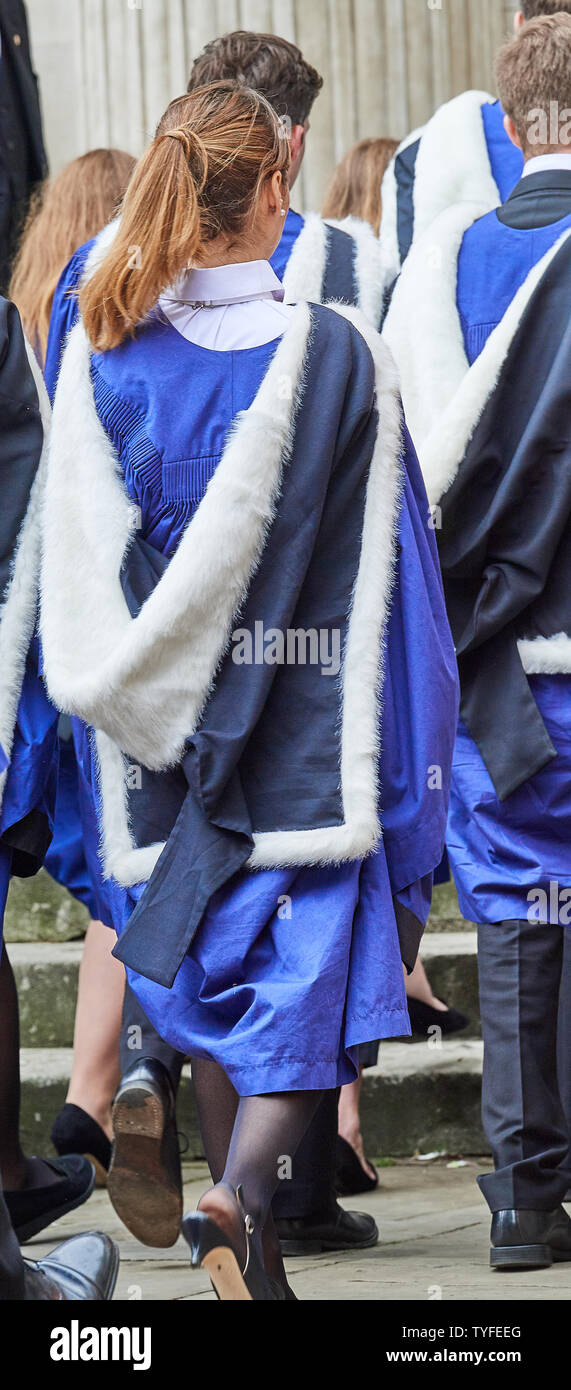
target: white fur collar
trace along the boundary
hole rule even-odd
[[[472,90],[463,93],[440,107],[424,129],[416,161],[414,185],[414,242],[422,236],[438,216],[454,204],[465,201],[483,204],[487,212],[501,203],[501,196],[491,168],[482,116],[482,105],[495,102],[495,98],[485,91]]]
[[[0,743],[8,759],[11,755],[21,692],[29,646],[34,632],[37,614],[41,531],[41,516],[47,464],[47,450],[45,445],[31,492],[27,511],[21,527],[10,580],[2,607],[0,621]],[[28,359],[38,394],[45,440],[49,429],[50,407],[43,378],[30,345],[26,343]],[[9,768],[0,777],[0,801],[1,805]]]

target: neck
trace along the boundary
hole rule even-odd
[[[529,163],[532,159],[539,158],[548,158],[558,156],[564,156],[571,159],[571,145],[550,146],[550,148],[529,150],[525,152],[525,164]]]
[[[220,266],[232,264],[242,264],[248,262],[268,259],[267,247],[254,247],[248,242],[230,244],[223,245],[212,243],[209,250],[203,252],[197,262],[197,268],[214,268]]]

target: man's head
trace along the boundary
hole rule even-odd
[[[299,171],[305,150],[305,139],[309,126],[309,117],[313,103],[323,84],[323,80],[316,70],[304,59],[301,52],[295,45],[276,35],[242,31],[235,31],[210,42],[193,63],[187,91],[191,92],[211,82],[231,79],[241,81],[266,97],[281,117],[287,118],[291,152],[289,182],[292,187]]]
[[[571,13],[571,0],[521,0],[521,7],[514,16],[514,27],[517,34],[524,24],[535,18],[543,16],[551,16],[559,12]]]
[[[526,160],[534,156],[563,152],[571,154],[571,12],[536,18],[523,27],[519,34],[501,49],[496,62],[496,78],[499,98],[505,114],[505,128],[512,141],[522,149]]]

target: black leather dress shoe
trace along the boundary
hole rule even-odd
[[[359,1212],[347,1212],[336,1203],[328,1212],[301,1218],[277,1218],[275,1223],[283,1255],[292,1256],[314,1254],[328,1251],[364,1249],[376,1245],[379,1238],[378,1228],[373,1218],[367,1214]]]
[[[58,1181],[44,1187],[31,1187],[12,1191],[4,1190],[4,1197],[15,1233],[20,1245],[29,1240],[59,1218],[81,1206],[92,1193],[95,1182],[95,1172],[92,1164],[81,1155],[67,1155],[56,1160],[42,1160],[46,1165],[60,1176]]]
[[[117,1246],[107,1235],[95,1231],[77,1236],[57,1246],[48,1257],[37,1263],[25,1261],[25,1288],[24,1299],[28,1301],[107,1301],[112,1299],[119,1267],[119,1254]]]
[[[509,1209],[494,1213],[492,1218],[490,1263],[492,1268],[501,1270],[516,1269],[547,1268],[554,1262],[571,1261],[571,1219],[561,1206],[552,1211],[536,1211],[524,1209]]]
[[[115,1099],[112,1112],[114,1139],[107,1186],[110,1199],[115,1210],[130,1232],[143,1244],[159,1248],[171,1247],[179,1237],[182,1215],[182,1180],[173,1085],[166,1069],[157,1059],[145,1058],[136,1063],[123,1077]]]

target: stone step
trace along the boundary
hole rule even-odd
[[[57,942],[31,942],[10,944],[8,949],[19,991],[22,1047],[55,1048],[72,1046],[79,963],[82,955],[82,941]],[[475,932],[442,932],[425,937],[421,952],[436,994],[466,1014],[470,1020],[470,1027],[461,1036],[466,1039],[479,1034],[479,1007],[478,1000]]]
[[[431,1043],[413,1044],[394,1042],[383,1044],[378,1066],[364,1072],[362,1107],[363,1130],[368,1152],[375,1157],[444,1152],[454,1155],[482,1154],[487,1148],[480,1124],[480,1085],[482,1046],[478,1040],[456,1042],[452,1039],[435,1046]],[[50,1127],[65,1097],[72,1058],[71,1048],[29,1048],[21,1053],[22,1103],[21,1129],[24,1146],[29,1152],[48,1152]],[[178,1126],[188,1137],[187,1159],[203,1156],[190,1084],[183,1084],[179,1093]],[[185,1067],[185,1077],[190,1077],[190,1067]]]

